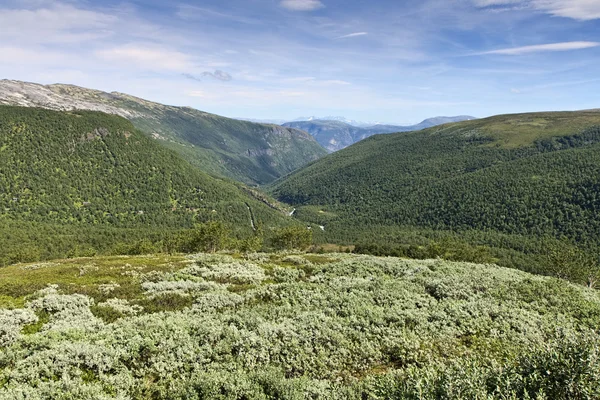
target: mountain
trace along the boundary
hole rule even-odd
[[[295,122],[314,121],[318,120],[343,122],[343,123],[357,127],[367,127],[375,125],[380,124],[379,122],[367,121],[359,121],[351,119],[341,116],[329,116],[321,117],[312,116],[308,117],[300,117],[288,122]]]
[[[476,119],[474,117],[466,116],[457,116],[455,117],[438,117],[427,119],[416,125],[408,126],[402,126],[378,124],[371,126],[360,126],[339,120],[327,119],[318,119],[285,123],[283,126],[302,130],[309,133],[324,147],[331,152],[340,150],[368,137],[376,134],[402,132],[419,130],[442,124]]]
[[[451,117],[441,116],[430,118],[424,120],[420,123],[415,125],[404,127],[409,129],[411,131],[416,130],[420,130],[448,123],[467,121],[477,119],[476,117],[464,115],[459,116],[455,116]]]
[[[110,93],[68,85],[41,85],[3,79],[0,83],[0,104],[47,108],[55,110],[91,110],[114,114],[127,118],[139,129],[165,146],[174,150],[190,162],[209,174],[227,177],[249,184],[262,184],[270,182],[326,154],[325,150],[309,135],[301,131],[276,125],[259,124],[231,119],[185,107],[166,106],[117,92]]]
[[[287,214],[276,210],[264,200],[239,184],[213,177],[200,171],[171,150],[164,147],[135,128],[132,123],[122,117],[89,111],[60,112],[36,108],[0,106],[0,210],[0,259],[13,249],[20,252],[32,246],[43,254],[63,255],[60,251],[79,242],[98,248],[109,242],[119,241],[117,236],[129,241],[136,237],[147,237],[157,233],[193,227],[196,222],[220,221],[235,227],[241,235],[250,235],[256,225],[266,228],[286,224],[289,219]],[[19,232],[24,232],[24,239],[19,238]]]
[[[516,235],[515,246],[525,247],[526,238],[564,238],[572,242],[597,248],[600,244],[600,127],[600,112],[595,111],[505,115],[444,125],[420,131],[374,136],[313,163],[274,183],[270,191],[279,199],[297,207],[296,217],[324,225],[328,240],[344,243],[364,240],[381,241],[390,233],[389,240],[403,227],[455,232],[486,232],[472,236],[480,243],[487,234],[493,234],[495,243],[502,241],[498,235]]]
[[[270,124],[281,125],[288,121],[281,119],[267,119],[249,118],[237,117],[233,119],[244,121],[257,123],[266,124]]]

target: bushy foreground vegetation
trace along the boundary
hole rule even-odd
[[[251,253],[244,255],[157,256],[93,258],[15,265],[0,269],[0,398],[13,399],[130,399],[490,399],[592,399],[600,397],[600,294],[568,282],[495,266],[434,260],[420,261],[337,254],[320,255]]]

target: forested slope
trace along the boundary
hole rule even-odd
[[[12,237],[18,238],[22,229],[29,232],[24,237],[34,238],[35,232],[49,230],[48,224],[59,227],[57,233],[68,231],[73,235],[81,234],[81,229],[105,229],[113,228],[137,230],[140,235],[147,235],[156,230],[190,228],[196,223],[217,220],[235,227],[242,232],[252,233],[251,218],[257,225],[278,226],[287,219],[284,214],[273,209],[249,194],[235,183],[209,176],[143,134],[124,118],[91,111],[60,112],[31,108],[0,106],[0,225],[4,233],[3,244]],[[8,252],[6,245],[0,252]]]
[[[368,137],[378,134],[414,131],[452,122],[456,122],[475,119],[474,117],[468,116],[458,116],[454,117],[436,117],[427,119],[416,125],[405,126],[387,125],[379,124],[371,126],[355,126],[338,120],[316,119],[308,121],[294,121],[283,124],[283,126],[300,129],[309,133],[325,148],[332,152],[340,150]]]
[[[25,82],[2,80],[0,84],[0,104],[40,107],[56,110],[94,110],[122,116],[133,122],[134,126],[159,143],[173,149],[188,161],[209,174],[227,177],[250,184],[262,184],[270,182],[328,153],[319,145],[309,134],[295,129],[266,124],[259,124],[226,118],[187,107],[177,107],[164,105],[117,92],[110,93],[69,85],[56,84],[46,86]]]
[[[299,206],[298,215],[325,225],[330,235],[340,239],[357,240],[358,232],[365,231],[367,226],[409,226],[427,229],[462,231],[472,230],[533,237],[549,236],[568,239],[578,243],[599,244],[600,226],[598,217],[600,210],[599,174],[600,170],[600,112],[584,112],[546,113],[510,115],[446,125],[417,132],[375,136],[316,162],[275,183],[271,190],[281,200]]]

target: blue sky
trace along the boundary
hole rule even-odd
[[[600,107],[600,0],[246,0],[164,1],[0,0],[0,77],[44,83],[69,83],[109,91],[118,91],[169,104],[189,106],[226,116],[289,119],[304,115],[342,115],[354,119],[412,124],[430,116],[468,114],[480,117],[504,113],[546,110],[568,110]]]

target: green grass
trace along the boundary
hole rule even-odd
[[[0,289],[2,304],[9,308],[22,304],[27,297],[51,284],[57,284],[62,291],[68,294],[81,293],[89,296],[98,301],[102,301],[109,297],[114,297],[132,300],[142,296],[137,275],[155,271],[160,273],[171,272],[184,268],[188,263],[184,256],[155,255],[157,256],[140,256],[134,257],[120,256],[55,260],[51,262],[45,262],[12,265],[0,269]],[[98,287],[113,283],[121,285],[109,294],[103,293]]]

